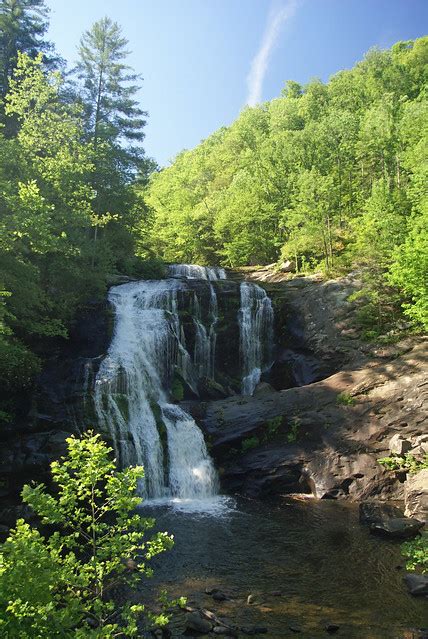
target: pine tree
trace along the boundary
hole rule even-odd
[[[99,145],[103,142],[124,148],[127,143],[141,142],[144,137],[143,131],[146,113],[140,109],[135,97],[140,87],[134,83],[141,79],[124,61],[130,52],[126,49],[128,42],[122,35],[120,25],[106,17],[94,23],[90,30],[85,32],[80,41],[77,74],[83,85],[82,97],[88,116],[88,134],[92,138],[96,153]],[[128,157],[138,157],[134,149],[128,149]]]
[[[52,53],[53,46],[43,39],[48,27],[48,15],[49,11],[45,4],[45,0],[0,0],[0,99],[3,100],[9,89],[9,82],[17,62],[18,52],[27,53],[31,58],[35,58],[41,52],[47,54]],[[45,61],[53,63],[58,60],[48,56]]]

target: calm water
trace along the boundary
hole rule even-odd
[[[428,626],[428,605],[426,599],[416,599],[409,596],[402,580],[403,570],[396,567],[405,565],[398,544],[384,541],[370,535],[367,529],[358,523],[358,509],[353,505],[329,501],[294,501],[286,498],[278,505],[247,501],[228,502],[233,505],[216,514],[185,512],[169,507],[146,506],[141,511],[157,518],[157,529],[173,533],[176,541],[174,550],[156,559],[154,565],[156,577],[149,583],[156,588],[166,587],[171,595],[186,595],[190,604],[208,608],[237,625],[264,625],[270,630],[264,637],[277,638],[296,636],[307,639],[329,636],[323,627],[327,622],[340,624],[340,630],[334,636],[352,639],[391,639],[403,637],[404,628]],[[205,593],[206,588],[218,588],[231,597],[230,601],[218,603]],[[248,605],[246,600],[250,592],[260,599],[260,604]],[[179,636],[183,625],[179,618],[174,627],[174,636]],[[295,636],[288,625],[301,626],[301,633]],[[279,590],[282,596],[272,595]]]

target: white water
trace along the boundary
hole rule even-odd
[[[240,350],[242,365],[242,380],[241,391],[243,395],[252,395],[261,377],[262,372],[271,365],[270,357],[273,338],[273,310],[270,298],[261,287],[253,283],[243,282],[240,286],[241,307],[239,313],[240,339]]]
[[[170,278],[165,280],[132,282],[110,288],[109,299],[115,310],[115,331],[108,353],[102,362],[95,380],[94,402],[99,425],[111,438],[120,466],[143,465],[146,477],[140,488],[142,494],[154,503],[169,503],[186,510],[216,512],[224,507],[224,499],[218,496],[218,478],[206,448],[203,436],[192,417],[176,404],[171,403],[169,392],[176,370],[197,395],[198,380],[215,377],[218,301],[214,281],[227,278],[224,269],[191,265],[171,265]],[[260,378],[262,370],[269,364],[273,319],[272,305],[264,290],[255,284],[243,283],[240,288],[240,310],[238,316],[242,370],[242,394],[252,394]],[[183,300],[194,324],[194,354],[189,352],[179,310],[183,310]],[[198,287],[186,280],[203,279]]]
[[[160,281],[144,281],[126,284],[110,288],[109,299],[115,308],[116,318],[114,336],[107,355],[100,366],[95,385],[95,407],[100,425],[111,435],[120,465],[142,464],[146,470],[142,492],[147,498],[203,499],[215,495],[218,488],[217,476],[200,431],[192,418],[175,404],[169,403],[167,389],[176,366],[188,379],[195,377],[191,358],[185,347],[184,335],[180,325],[178,310],[178,293],[185,285],[178,280],[171,279]],[[163,422],[166,442],[162,443],[159,431],[159,422]]]
[[[199,279],[215,281],[218,280],[223,280],[227,278],[225,270],[220,267],[208,267],[190,264],[171,264],[168,268],[170,277],[185,277],[189,279]]]

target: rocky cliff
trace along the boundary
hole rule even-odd
[[[277,355],[270,379],[260,385],[253,397],[238,396],[206,403],[193,403],[190,407],[210,442],[212,453],[220,467],[223,488],[254,497],[292,492],[307,492],[321,498],[364,498],[403,499],[405,474],[387,471],[376,460],[389,454],[390,440],[395,434],[416,446],[428,431],[428,364],[427,341],[422,338],[407,338],[393,345],[381,346],[360,341],[354,322],[355,306],[347,301],[348,295],[360,285],[353,276],[323,283],[315,277],[290,279],[265,270],[246,274],[266,287],[274,302],[277,315]]]

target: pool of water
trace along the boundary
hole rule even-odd
[[[261,625],[269,628],[265,637],[278,639],[293,636],[309,639],[329,636],[325,629],[327,623],[336,623],[341,627],[334,636],[352,639],[400,639],[407,628],[428,626],[428,605],[426,599],[415,599],[409,595],[403,582],[404,563],[398,544],[374,537],[358,521],[358,509],[355,505],[331,501],[283,499],[274,504],[242,500],[223,499],[206,512],[201,505],[192,509],[192,504],[150,505],[141,508],[142,515],[155,516],[157,530],[166,530],[175,536],[175,548],[154,560],[155,578],[149,582],[151,591],[166,588],[171,596],[185,595],[191,605],[208,608],[238,626]],[[216,602],[204,590],[219,589],[229,597],[228,601]],[[173,624],[173,636],[181,636],[184,615],[178,615]],[[252,593],[258,602],[248,606],[246,597]],[[296,636],[289,626],[301,629]]]

